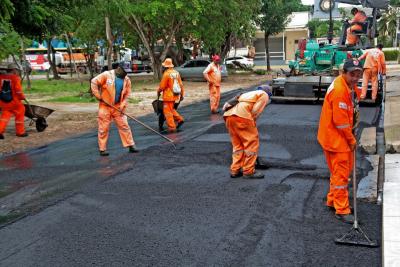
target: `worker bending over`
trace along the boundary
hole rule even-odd
[[[211,58],[213,62],[209,64],[203,73],[204,77],[208,83],[209,87],[210,99],[210,105],[211,113],[214,114],[218,113],[218,111],[220,100],[221,75],[222,68],[220,64],[220,57],[219,55],[215,55]]]
[[[0,74],[0,107],[1,111],[0,124],[0,139],[4,139],[4,133],[8,123],[12,116],[15,116],[15,121],[16,135],[19,137],[24,137],[28,136],[25,130],[24,123],[25,107],[20,100],[26,100],[22,89],[21,82],[19,75],[19,69],[17,65],[12,63],[7,66],[7,74]]]
[[[361,56],[357,59],[359,60],[366,59],[363,68],[364,70],[363,75],[362,92],[360,98],[365,100],[368,86],[368,82],[371,81],[372,91],[371,98],[374,102],[376,100],[378,88],[378,75],[386,75],[386,69],[385,56],[382,50],[384,45],[378,44],[376,48],[369,49]]]
[[[230,168],[231,178],[235,178],[242,177],[250,179],[260,179],[264,178],[264,174],[255,171],[255,166],[259,148],[259,140],[258,131],[256,125],[256,120],[261,114],[268,102],[269,96],[265,90],[256,90],[242,94],[232,101],[228,101],[223,107],[226,126],[230,135],[233,149],[232,152],[232,163]]]
[[[110,154],[106,151],[109,134],[110,123],[114,120],[118,129],[121,140],[124,147],[128,147],[130,153],[134,153],[138,152],[134,142],[131,130],[127,120],[127,116],[121,112],[126,112],[129,96],[131,92],[131,82],[123,68],[123,64],[113,63],[113,70],[106,71],[93,78],[91,82],[91,90],[94,96],[99,100],[98,123],[98,141],[100,153],[101,156],[107,156]]]
[[[359,61],[350,59],[344,63],[343,69],[343,73],[335,79],[328,89],[324,101],[321,112],[318,133],[318,140],[323,149],[330,172],[330,187],[326,204],[327,206],[336,210],[336,218],[347,223],[353,223],[354,219],[349,206],[348,179],[354,165],[353,158],[353,153],[356,148],[356,139],[352,131],[355,123],[354,119],[356,110],[355,103],[359,93],[357,87],[357,83],[362,74],[362,67]]]
[[[166,58],[162,65],[167,70],[165,70],[157,92],[159,97],[162,92],[163,98],[163,113],[166,120],[167,125],[169,133],[174,133],[182,126],[184,122],[184,118],[178,113],[176,109],[177,105],[175,103],[182,101],[184,98],[184,89],[182,81],[179,72],[175,70],[171,58]],[[177,126],[175,123],[176,120]]]

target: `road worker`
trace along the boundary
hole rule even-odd
[[[349,202],[348,184],[350,175],[354,164],[353,159],[353,153],[356,148],[356,139],[352,131],[355,122],[353,118],[358,116],[355,113],[357,108],[356,104],[360,93],[357,87],[357,83],[362,75],[362,67],[360,62],[355,59],[348,59],[343,66],[343,73],[337,77],[329,87],[326,94],[322,108],[319,125],[318,136],[318,140],[323,149],[330,172],[330,187],[326,204],[328,207],[336,210],[336,218],[347,223],[353,223],[354,217],[351,213]]]
[[[209,85],[210,99],[210,105],[211,113],[214,114],[218,113],[218,109],[220,101],[220,94],[221,78],[221,74],[222,68],[219,63],[220,63],[220,57],[219,55],[215,55],[211,58],[213,62],[209,64],[203,73],[204,77],[205,78]]]
[[[171,58],[166,58],[162,65],[167,70],[165,70],[157,92],[159,98],[162,92],[163,106],[163,114],[165,118],[168,129],[168,133],[172,133],[176,132],[184,123],[184,119],[176,110],[177,105],[176,104],[184,99],[184,89],[182,81],[179,72],[175,70]],[[176,120],[177,126],[175,123]]]
[[[259,148],[259,140],[258,131],[256,125],[256,120],[261,114],[268,102],[269,96],[265,90],[256,90],[242,94],[224,104],[223,109],[225,111],[224,115],[225,123],[231,138],[232,148],[232,163],[230,169],[230,178],[236,178],[241,177],[249,179],[260,179],[264,178],[264,174],[255,171],[255,166]]]
[[[349,21],[350,25],[347,29],[346,41],[346,45],[352,45],[350,46],[356,45],[359,39],[360,38],[356,35],[355,35],[353,31],[360,31],[363,29],[362,25],[367,19],[365,12],[356,8],[351,9],[351,14],[355,16],[354,17],[353,20]]]
[[[359,61],[365,58],[365,62],[363,68],[364,69],[363,73],[363,77],[362,90],[360,98],[365,100],[368,86],[368,82],[371,81],[372,93],[371,97],[374,102],[377,96],[378,86],[378,75],[386,75],[386,66],[384,53],[382,52],[383,46],[382,44],[378,44],[376,48],[372,48],[367,50],[363,55],[358,58]]]
[[[110,124],[114,120],[118,129],[121,140],[124,147],[127,147],[130,153],[134,153],[138,152],[134,142],[131,130],[127,120],[127,116],[121,113],[120,111],[125,112],[128,102],[128,98],[131,92],[131,82],[123,68],[123,64],[115,63],[112,66],[114,70],[106,71],[93,78],[91,82],[91,89],[93,94],[99,101],[98,124],[98,141],[100,153],[101,156],[108,156],[107,147],[107,140],[108,142]]]
[[[14,116],[15,120],[16,135],[19,137],[24,137],[28,136],[25,130],[24,123],[25,107],[21,101],[25,99],[19,75],[19,69],[16,64],[12,63],[6,67],[8,73],[0,74],[0,106],[1,110],[0,123],[0,139],[4,139],[4,133],[8,123],[11,117]]]

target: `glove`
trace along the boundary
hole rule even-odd
[[[157,97],[160,98],[161,94],[161,92],[159,91],[157,91]]]

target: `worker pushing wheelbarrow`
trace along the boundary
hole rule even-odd
[[[19,137],[24,137],[29,136],[25,130],[24,121],[24,116],[29,117],[34,122],[36,122],[36,127],[38,131],[43,131],[47,126],[45,118],[53,112],[53,110],[37,106],[32,106],[27,102],[24,94],[19,76],[19,67],[13,63],[8,65],[5,67],[0,67],[1,72],[0,75],[0,107],[1,111],[0,122],[0,139],[4,139],[4,132],[11,117],[14,117],[16,134]],[[25,100],[28,104],[24,105],[21,100]]]

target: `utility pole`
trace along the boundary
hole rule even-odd
[[[332,11],[334,4],[334,0],[329,0],[329,25],[328,36],[328,40],[329,44],[332,44],[333,36],[333,26]]]

